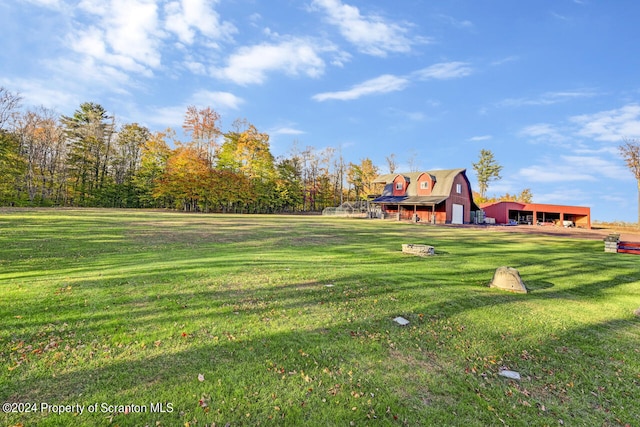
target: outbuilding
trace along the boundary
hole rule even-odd
[[[524,224],[553,225],[569,227],[572,226],[591,229],[590,211],[589,207],[516,202],[510,201],[500,201],[502,202],[486,203],[479,205],[485,214],[485,218],[494,219],[496,224],[506,225],[507,224]]]
[[[373,204],[379,206],[380,213],[384,218],[388,215],[399,219],[409,219],[436,224],[462,224],[472,222],[472,214],[479,209],[473,200],[471,188],[465,169],[452,169],[448,170],[434,170],[430,171],[388,174],[377,177],[374,182],[383,186],[382,194],[372,200]]]

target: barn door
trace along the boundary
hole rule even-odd
[[[463,224],[464,214],[464,212],[463,205],[456,204],[452,204],[452,224]]]

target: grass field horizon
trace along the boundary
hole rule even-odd
[[[368,220],[308,216],[187,214],[156,211],[82,209],[11,209],[0,212],[0,401],[16,412],[0,414],[1,425],[47,426],[70,425],[166,426],[241,425],[570,425],[636,426],[640,417],[640,318],[633,314],[640,306],[640,256],[604,253],[602,241]],[[486,287],[497,266],[517,267],[530,292],[524,296]],[[436,256],[423,258],[401,254],[402,243],[423,243],[435,246]],[[501,368],[520,372],[520,382],[499,376]],[[410,321],[404,328],[392,320],[399,315]],[[75,413],[53,413],[67,404]]]

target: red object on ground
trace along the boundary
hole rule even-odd
[[[622,241],[618,243],[618,248],[617,252],[619,253],[623,253],[636,254],[640,255],[640,243],[632,242],[626,242]]]

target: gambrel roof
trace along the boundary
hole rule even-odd
[[[455,177],[460,173],[464,174],[467,169],[450,169],[446,170],[438,170],[418,172],[385,174],[377,177],[373,183],[378,183],[385,184],[385,188],[381,196],[372,201],[375,203],[400,204],[417,205],[434,205],[440,203],[450,197]],[[433,183],[430,196],[418,196],[418,178],[424,174],[429,174]],[[409,183],[405,196],[393,196],[393,186],[389,186],[400,175]]]

